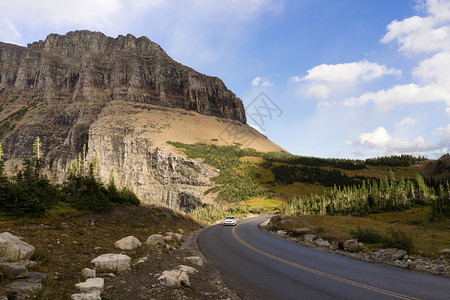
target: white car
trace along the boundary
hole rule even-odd
[[[236,218],[233,216],[226,216],[223,224],[224,226],[228,225],[235,226],[237,223]]]

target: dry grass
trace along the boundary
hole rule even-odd
[[[75,284],[84,280],[81,275],[81,269],[91,267],[90,261],[101,254],[112,253],[118,253],[122,251],[114,248],[114,242],[126,236],[133,235],[143,242],[153,233],[161,233],[183,229],[186,234],[200,228],[199,224],[186,216],[178,214],[167,208],[156,206],[140,206],[138,207],[116,207],[112,212],[100,214],[80,214],[63,217],[54,217],[36,220],[0,221],[0,228],[22,238],[25,241],[35,247],[35,253],[32,259],[37,262],[37,266],[31,270],[50,274],[43,283],[44,290],[37,298],[42,299],[69,299],[71,294],[76,292]],[[133,261],[155,251],[144,245],[135,251],[127,252]]]
[[[412,237],[417,253],[433,258],[438,256],[437,251],[450,247],[450,220],[439,223],[429,223],[428,218],[430,213],[429,208],[414,208],[409,210],[398,212],[392,212],[376,214],[365,217],[339,216],[321,216],[317,215],[293,216],[288,218],[296,219],[296,223],[288,223],[290,227],[305,227],[325,238],[332,240],[343,240],[351,238],[350,230],[355,230],[359,227],[364,228],[370,228],[385,235],[388,228],[392,228],[405,234]]]

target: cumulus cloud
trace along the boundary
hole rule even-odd
[[[436,150],[437,146],[434,144],[425,140],[424,136],[419,136],[413,140],[409,140],[408,138],[398,137],[392,137],[384,127],[377,127],[374,131],[366,133],[362,133],[359,137],[357,141],[353,141],[347,142],[347,145],[352,146],[358,146],[373,150],[379,150],[388,155],[392,155],[404,153],[421,154],[431,151]]]
[[[307,75],[303,77],[295,76],[290,79],[291,82],[310,81],[340,82],[349,82],[370,81],[385,75],[400,75],[402,71],[392,68],[388,69],[385,65],[381,65],[377,63],[370,62],[366,60],[358,62],[346,63],[330,65],[328,64],[322,64],[307,71]]]
[[[397,105],[406,104],[432,103],[437,102],[444,102],[450,106],[450,94],[446,87],[434,84],[422,86],[412,83],[411,84],[401,85],[397,85],[389,89],[365,93],[358,97],[351,97],[344,100],[343,105],[346,106],[361,106],[373,103],[378,110],[388,110]]]
[[[261,77],[255,77],[251,83],[252,86],[255,87],[268,87],[274,84],[269,80],[269,79]]]
[[[436,54],[430,58],[424,60],[415,68],[412,73],[415,78],[425,84],[433,83],[438,84],[442,86],[448,86],[450,92],[450,52],[445,51]]]
[[[409,55],[413,55],[421,53],[427,53],[439,51],[450,51],[450,2],[446,0],[429,0],[423,3],[428,16],[424,17],[415,16],[399,21],[395,20],[387,26],[387,32],[380,41],[384,43],[395,41],[399,44],[399,51]]]

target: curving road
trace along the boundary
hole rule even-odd
[[[237,291],[238,295],[245,299],[446,299],[450,299],[450,279],[417,272],[369,263],[305,247],[271,236],[260,229],[258,225],[266,220],[271,216],[262,216],[241,221],[234,227],[227,227],[220,225],[209,227],[200,234],[198,242],[201,251],[207,259],[211,260],[223,270],[227,277],[227,283]]]

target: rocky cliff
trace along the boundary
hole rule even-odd
[[[75,31],[63,35],[51,34],[43,41],[35,42],[24,47],[0,42],[0,138],[7,162],[12,163],[31,156],[33,142],[38,135],[43,143],[42,149],[47,163],[56,162],[60,175],[65,173],[69,161],[74,158],[82,151],[83,145],[87,145],[89,158],[97,152],[101,161],[102,175],[107,178],[111,169],[115,170],[118,182],[128,186],[133,186],[138,195],[149,201],[161,202],[173,207],[192,206],[202,201],[203,191],[212,185],[210,178],[215,171],[208,167],[177,154],[167,145],[166,141],[177,141],[190,143],[215,141],[220,144],[252,142],[252,147],[261,150],[283,150],[248,126],[242,101],[217,78],[204,75],[171,59],[157,44],[144,37],[137,38],[131,35],[110,38],[99,32]]]

